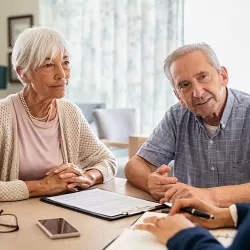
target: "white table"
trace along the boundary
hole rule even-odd
[[[0,203],[0,208],[4,210],[5,213],[12,213],[17,216],[20,229],[16,232],[8,233],[0,233],[0,250],[72,250],[101,250],[112,240],[123,232],[124,228],[128,227],[140,216],[137,215],[114,221],[107,221],[87,215],[42,202],[37,198],[32,198],[27,200],[14,202],[4,202]],[[81,234],[81,237],[52,240],[36,225],[37,219],[43,219],[54,218],[56,217],[62,217],[79,230]],[[150,195],[134,187],[124,179],[120,178],[115,178],[115,179],[105,184],[97,185],[106,190],[151,200],[154,200]]]

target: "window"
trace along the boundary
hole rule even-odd
[[[66,0],[40,0],[40,11],[41,25],[53,27],[62,33],[69,42],[72,54],[72,75],[67,96],[70,100],[80,102],[100,102],[105,103],[107,108],[136,108],[142,133],[149,133],[160,120],[168,108],[176,101],[172,89],[163,72],[164,61],[169,52],[178,46],[183,44],[183,0],[76,0],[72,1]]]

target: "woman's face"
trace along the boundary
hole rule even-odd
[[[47,58],[41,66],[32,71],[27,77],[26,82],[30,84],[37,93],[45,98],[50,98],[52,99],[57,98],[61,98],[65,96],[66,87],[67,87],[70,76],[70,63],[69,58],[65,50],[63,52],[59,52],[54,59]]]

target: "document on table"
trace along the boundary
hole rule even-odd
[[[210,233],[225,247],[226,247],[230,246],[237,233],[237,230],[233,228],[227,228],[223,229],[220,229],[210,230]]]
[[[125,217],[131,215],[140,213],[151,210],[158,209],[164,206],[157,202],[153,202],[125,195],[104,190],[97,188],[91,189],[74,193],[67,194],[49,197],[45,197],[41,198],[42,201],[53,204],[68,208],[89,214],[110,220]]]
[[[136,250],[140,249],[147,250],[166,250],[166,246],[161,243],[158,240],[154,235],[146,231],[135,230],[135,225],[143,223],[143,220],[148,217],[154,216],[161,217],[168,216],[165,214],[154,212],[146,212],[129,228],[125,229],[123,233],[115,240],[109,245],[104,250],[128,250],[126,249],[132,250]],[[219,229],[217,230],[212,230],[210,231],[213,236],[217,238],[217,239],[223,246],[228,247],[232,242],[237,232],[235,229]]]

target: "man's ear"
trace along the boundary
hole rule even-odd
[[[221,79],[224,86],[227,86],[228,84],[228,74],[227,69],[223,66],[222,65],[220,72]]]
[[[176,90],[174,88],[173,92],[174,90],[174,93],[178,100],[181,105],[181,106],[185,107],[186,105],[185,104],[181,99],[178,94]]]

